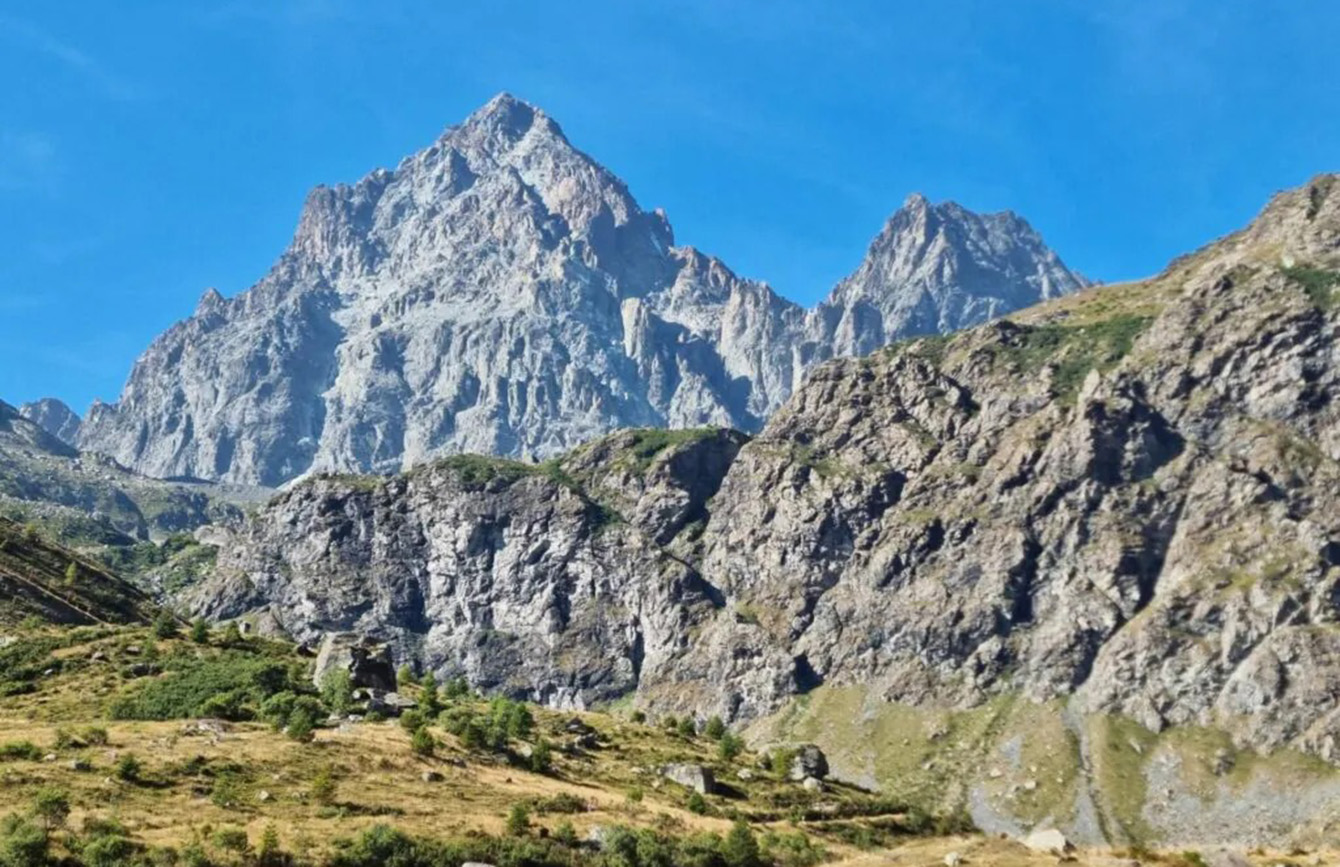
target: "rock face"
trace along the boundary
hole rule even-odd
[[[188,603],[204,617],[225,618],[262,610],[296,638],[310,642],[324,632],[357,631],[392,643],[398,662],[412,658],[444,679],[463,675],[480,688],[576,709],[626,694],[685,650],[690,626],[711,603],[710,590],[678,551],[682,537],[700,534],[708,502],[744,439],[733,432],[706,430],[694,432],[635,431],[614,435],[618,443],[598,443],[554,464],[536,465],[469,456],[446,458],[391,479],[325,477],[308,480],[272,501],[249,526],[222,545],[214,578],[194,589]],[[595,471],[592,459],[595,453],[608,455]],[[680,525],[678,535],[661,528]]]
[[[77,443],[81,422],[81,418],[63,402],[54,398],[43,398],[37,401],[23,404],[19,409],[20,414],[65,444],[73,446]]]
[[[0,509],[18,520],[42,526],[50,535],[74,546],[123,545],[189,530],[213,522],[224,524],[241,521],[243,514],[237,504],[257,501],[269,492],[198,482],[166,482],[141,475],[104,456],[93,453],[83,453],[18,410],[0,400]]]
[[[1289,746],[1339,761],[1340,606],[1340,365],[1336,287],[1340,285],[1340,191],[1330,175],[1275,199],[1249,228],[1180,261],[1146,283],[1095,291],[945,340],[925,340],[823,367],[739,454],[715,498],[703,539],[702,573],[725,601],[672,672],[680,679],[663,691],[670,703],[738,719],[758,718],[817,685],[865,685],[885,700],[969,706],[1009,692],[1040,701],[1075,695],[1085,710],[1122,714],[1155,731],[1174,725],[1221,725],[1257,748]]]
[[[137,362],[117,404],[94,404],[78,436],[81,447],[107,453],[147,475],[215,479],[275,486],[312,471],[399,471],[437,454],[464,452],[546,457],[619,427],[720,425],[755,431],[817,361],[910,334],[958,328],[1082,285],[1019,219],[910,199],[875,242],[866,261],[819,310],[807,312],[691,247],[677,246],[664,213],[643,211],[618,179],[570,144],[552,118],[504,94],[391,171],[377,170],[353,186],[321,187],[310,194],[289,248],[259,284],[231,300],[209,289],[193,316],[159,337]]]

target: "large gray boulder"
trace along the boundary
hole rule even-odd
[[[314,666],[314,681],[319,688],[332,671],[348,671],[352,687],[392,693],[396,687],[396,674],[389,646],[357,633],[345,632],[341,633],[328,633],[322,638]]]
[[[662,776],[674,782],[691,789],[701,794],[710,794],[714,792],[716,787],[714,775],[710,768],[695,763],[672,763],[664,766],[661,770]]]

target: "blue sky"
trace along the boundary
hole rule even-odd
[[[1250,219],[1271,193],[1340,166],[1339,4],[1326,0],[1283,3],[1055,0],[901,2],[870,0],[491,2],[50,2],[0,5],[0,308],[0,399],[15,403],[51,393],[83,410],[94,396],[114,400],[134,358],[160,330],[190,313],[205,286],[236,295],[262,275],[290,237],[304,194],[314,184],[352,181],[423,146],[498,91],[508,90],[545,108],[577,144],[626,180],[644,207],[665,207],[680,240],[721,256],[731,267],[809,305],[857,264],[870,237],[911,190],[981,210],[1012,209],[1028,218],[1070,265],[1105,281],[1139,276]]]

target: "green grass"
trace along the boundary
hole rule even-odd
[[[1296,266],[1281,269],[1282,273],[1291,281],[1299,285],[1314,306],[1325,312],[1335,309],[1337,302],[1335,290],[1340,284],[1340,272],[1330,271],[1307,266]]]
[[[1129,353],[1135,340],[1153,322],[1151,317],[1124,314],[1081,325],[1068,325],[1052,323],[1020,326],[1017,342],[992,348],[996,357],[1024,375],[1035,373],[1048,365],[1053,365],[1053,393],[1062,401],[1073,401],[1085,377],[1094,369],[1104,372],[1113,368]]]

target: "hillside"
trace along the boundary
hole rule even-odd
[[[52,623],[81,625],[147,623],[158,610],[141,591],[97,562],[45,540],[35,530],[0,517],[0,628],[31,619]]]
[[[8,662],[23,658],[26,689],[12,690],[13,665],[0,677],[8,697],[0,701],[0,802],[0,853],[26,853],[21,864],[118,865],[152,864],[455,867],[464,861],[562,867],[590,864],[612,867],[813,867],[822,863],[937,865],[956,862],[1022,867],[1056,863],[1057,855],[966,830],[959,816],[933,816],[849,785],[793,775],[799,766],[825,776],[796,746],[774,745],[765,754],[743,751],[732,733],[719,726],[666,717],[650,720],[633,711],[563,713],[475,696],[456,685],[401,682],[400,695],[418,707],[399,719],[383,720],[350,699],[349,682],[329,681],[319,694],[311,687],[311,662],[286,645],[219,630],[166,637],[141,629],[20,630],[0,652]],[[1129,855],[1175,867],[1205,863],[1197,853],[1163,855],[1141,850]],[[1111,864],[1115,853],[1099,850],[1066,855],[1073,864]],[[1261,850],[1249,863],[1277,863],[1280,854]],[[713,775],[704,795],[694,790],[704,770]],[[346,708],[327,723],[331,707]]]

